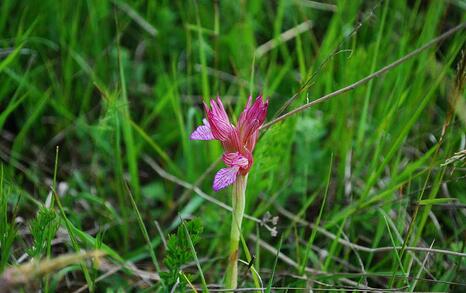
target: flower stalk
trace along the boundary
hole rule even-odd
[[[193,140],[216,140],[221,142],[224,150],[222,157],[226,167],[219,170],[214,177],[213,186],[213,190],[217,192],[225,188],[230,185],[233,185],[232,194],[232,219],[230,239],[230,248],[226,273],[225,278],[225,286],[229,289],[237,289],[238,269],[239,243],[241,236],[241,226],[243,218],[245,206],[245,193],[248,174],[253,164],[253,152],[259,135],[259,131],[265,120],[267,114],[268,104],[268,99],[264,100],[260,95],[253,103],[252,97],[249,97],[246,105],[239,118],[236,126],[231,123],[225,110],[223,103],[219,97],[210,101],[210,107],[204,102],[204,107],[206,114],[203,124],[197,127],[189,137]]]
[[[232,194],[232,209],[233,207],[230,240],[230,247],[227,268],[225,278],[225,287],[228,289],[236,289],[237,287],[238,268],[239,248],[239,243],[241,235],[241,230],[242,220],[244,215],[245,203],[245,193],[247,182],[247,175],[239,175],[233,185]]]

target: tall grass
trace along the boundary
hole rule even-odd
[[[79,259],[75,263],[49,270],[21,285],[28,290],[62,291],[87,290],[167,290],[156,273],[165,255],[164,238],[181,224],[180,218],[199,218],[204,228],[202,240],[190,248],[196,259],[182,267],[182,275],[198,290],[215,288],[222,283],[226,261],[230,213],[211,198],[229,204],[228,192],[213,193],[211,186],[221,149],[215,141],[206,146],[189,140],[189,134],[204,116],[201,102],[220,94],[230,113],[238,116],[249,94],[270,96],[269,120],[361,79],[417,49],[445,31],[466,21],[465,4],[461,1],[345,0],[323,1],[296,0],[256,1],[27,1],[2,0],[0,6],[0,273],[37,260],[54,259],[66,253],[98,249],[107,254],[101,264]],[[410,291],[465,291],[465,213],[466,194],[464,153],[465,145],[465,28],[365,84],[338,95],[271,126],[263,132],[256,148],[247,194],[245,223],[241,232],[249,250],[239,255],[248,265],[240,263],[239,288],[257,287],[251,266],[271,291],[303,288],[349,290],[374,288]],[[56,215],[60,229],[46,229],[45,254],[30,254],[35,238],[28,228],[45,209]],[[9,285],[6,274],[0,280],[0,291]],[[151,159],[161,166],[165,176],[152,168]],[[288,102],[285,112],[278,112]]]

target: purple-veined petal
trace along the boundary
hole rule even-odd
[[[221,101],[218,96],[216,100],[212,99],[210,102],[211,110],[204,102],[204,106],[207,116],[207,118],[211,127],[211,131],[214,138],[219,140],[223,142],[227,140],[234,129],[234,126],[230,122],[227,114]]]
[[[242,155],[238,152],[233,152],[235,153],[225,153],[223,156],[223,160],[227,166],[237,166],[242,168],[246,168],[248,166],[249,162],[247,158]]]
[[[224,120],[229,122],[229,119],[222,102],[219,96],[217,96],[216,101],[217,99],[217,103],[219,114],[220,115],[222,116]]]
[[[211,111],[212,113],[217,119],[225,121],[226,124],[230,124],[229,119],[222,102],[220,98],[221,97],[217,97],[216,100],[212,99],[211,101],[210,99]]]
[[[252,134],[258,130],[263,123],[266,117],[268,106],[268,98],[264,102],[262,96],[258,96],[255,101],[251,106],[250,98],[245,108],[241,114],[238,123],[238,129],[241,134],[242,141],[247,140]]]
[[[256,100],[252,106],[248,108],[248,120],[251,120],[256,119],[259,121],[259,125],[261,125],[265,119],[267,112],[268,105],[268,101],[267,99],[264,103],[262,96],[258,96]]]
[[[211,126],[212,133],[215,138],[219,140],[224,141],[227,139],[234,128],[229,122],[218,118],[218,117],[211,115],[209,115],[209,122]]]
[[[252,101],[252,96],[249,96],[248,99],[247,103],[245,107],[245,109],[247,109],[251,107]]]
[[[203,121],[204,125],[198,126],[195,131],[191,134],[190,139],[193,140],[213,140],[215,139],[212,133],[211,128],[207,119],[203,119]]]
[[[232,166],[234,167],[220,169],[216,174],[214,179],[213,188],[216,192],[230,185],[234,182],[236,181],[237,173],[238,175],[239,167],[237,166]]]
[[[237,152],[242,149],[242,145],[240,139],[240,135],[237,129],[233,127],[228,136],[226,139],[221,141],[225,152],[228,153],[233,152]]]

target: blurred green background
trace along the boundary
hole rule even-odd
[[[102,249],[109,255],[102,266],[75,262],[43,272],[18,286],[26,292],[33,290],[72,292],[87,285],[99,292],[171,290],[159,282],[157,273],[143,283],[134,266],[104,275],[126,260],[148,274],[167,270],[164,240],[180,223],[180,219],[198,218],[203,228],[195,248],[206,281],[212,289],[221,284],[226,261],[231,212],[198,195],[203,192],[224,203],[230,204],[229,191],[213,193],[211,185],[222,151],[219,143],[190,141],[188,137],[204,116],[201,102],[220,95],[231,117],[238,117],[249,95],[270,97],[269,122],[288,101],[287,111],[356,81],[416,49],[447,30],[466,21],[466,2],[462,0],[310,1],[306,0],[246,1],[29,1],[1,0],[0,9],[0,133],[1,185],[0,272],[31,261],[55,257],[82,250]],[[361,287],[418,291],[465,291],[465,208],[466,200],[465,167],[466,122],[465,79],[465,28],[376,79],[274,125],[261,136],[254,154],[255,162],[249,176],[246,213],[260,221],[244,220],[243,235],[265,287],[270,281],[276,292],[301,288],[348,290]],[[199,289],[202,277],[190,254],[180,271],[191,275],[192,283]],[[240,287],[255,287],[247,265],[241,265]],[[432,247],[446,251],[429,253],[405,247]],[[159,168],[178,179],[162,177]],[[274,267],[277,248],[283,253]],[[189,184],[200,186],[194,192]],[[244,251],[240,258],[248,261]]]

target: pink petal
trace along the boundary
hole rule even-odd
[[[211,128],[208,121],[205,119],[203,119],[203,121],[204,125],[198,126],[196,130],[191,134],[190,139],[193,140],[213,140],[215,139],[212,133]]]
[[[226,121],[218,118],[209,116],[209,122],[211,123],[212,127],[212,133],[214,137],[222,141],[226,140],[227,138],[230,134],[233,129],[233,126]]]
[[[227,153],[231,152],[235,152],[242,149],[243,147],[240,138],[240,134],[237,129],[233,127],[229,133],[228,137],[224,140],[221,141],[224,149]]]
[[[219,96],[218,98],[217,96],[216,100],[210,100],[211,109],[213,109],[211,111],[217,119],[222,120],[229,123],[229,119],[222,102]]]
[[[249,96],[248,99],[247,104],[245,108],[246,109],[251,107],[252,97],[253,96]]]
[[[264,122],[267,112],[268,104],[268,99],[264,102],[262,98],[262,96],[258,96],[256,100],[252,106],[249,110],[249,119],[256,119],[258,120],[260,125]]]
[[[220,98],[221,97],[217,97],[217,102],[219,113],[225,121],[229,121],[228,116],[226,112],[222,102]]]
[[[222,141],[226,141],[229,137],[231,133],[234,129],[233,125],[231,124],[228,117],[223,105],[219,97],[217,97],[217,100],[210,100],[211,109],[209,109],[207,105],[204,105],[211,128],[212,133],[215,139]]]
[[[249,99],[247,104],[245,108],[241,114],[238,124],[238,128],[242,134],[242,138],[246,138],[256,131],[263,123],[266,117],[268,106],[268,100],[263,101],[262,96],[258,96],[255,101],[251,107],[251,99]]]
[[[234,182],[236,181],[237,173],[238,175],[239,167],[237,166],[232,166],[234,167],[220,169],[216,174],[214,179],[213,188],[216,192],[230,185]]]
[[[256,131],[257,133],[261,125],[258,119],[252,119],[251,121],[247,121],[243,126],[241,130],[242,137],[244,138],[244,141],[246,141],[250,139],[250,138],[254,136],[256,140],[257,135],[255,135]]]
[[[227,166],[237,166],[242,168],[246,168],[248,166],[249,162],[247,158],[242,155],[238,152],[233,152],[235,153],[225,153],[223,156],[223,160]]]

